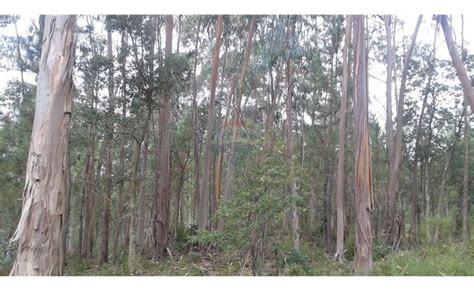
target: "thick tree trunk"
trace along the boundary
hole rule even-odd
[[[351,39],[351,31],[352,27],[351,24],[352,20],[350,15],[346,17],[345,40],[343,52],[343,74],[342,89],[340,111],[339,138],[338,167],[337,175],[336,198],[337,224],[336,245],[336,250],[335,259],[339,262],[344,262],[344,184],[344,167],[345,145],[345,134],[346,112],[347,102],[349,71],[350,66],[349,61],[349,50]]]
[[[442,26],[446,41],[447,46],[454,66],[459,79],[463,88],[465,99],[469,103],[471,108],[471,112],[474,112],[474,89],[472,86],[470,77],[468,76],[462,60],[458,54],[456,50],[456,45],[453,39],[451,28],[446,15],[439,15],[438,19]]]
[[[168,246],[169,242],[168,234],[169,224],[170,193],[171,183],[170,139],[170,125],[171,103],[171,92],[166,92],[161,99],[161,104],[159,118],[159,145],[158,149],[159,161],[159,171],[158,188],[156,189],[158,192],[156,204],[156,209],[154,225],[155,229],[154,246],[154,259],[160,258]],[[168,15],[165,19],[165,30],[166,34],[165,49],[165,58],[170,58],[172,50],[173,15]]]
[[[205,142],[204,163],[203,174],[202,176],[200,194],[198,204],[198,229],[205,229],[208,225],[209,197],[210,189],[211,157],[212,159],[211,152],[212,142],[214,133],[215,111],[215,96],[218,77],[219,57],[221,42],[221,37],[223,29],[223,16],[219,15],[217,19],[215,31],[215,43],[213,53],[211,75],[211,82],[210,95],[208,109],[208,116]]]
[[[10,274],[14,276],[39,275],[62,275],[64,255],[63,251],[64,199],[66,188],[66,183],[68,140],[68,129],[71,116],[71,105],[74,85],[72,76],[74,60],[76,16],[47,16],[46,21],[46,30],[44,35],[36,99],[36,108],[26,174],[21,217],[12,241],[18,242],[17,256]]]
[[[241,103],[242,99],[244,82],[252,48],[253,36],[256,30],[256,15],[252,16],[252,17],[247,36],[246,46],[238,83],[234,101],[234,108],[232,116],[232,130],[231,145],[228,157],[228,165],[224,185],[224,189],[222,203],[228,202],[232,196],[234,180],[235,164],[235,148],[238,136],[239,124],[243,124],[243,117],[241,113]],[[225,222],[222,219],[219,223],[218,228],[220,230],[224,229]]]
[[[355,104],[354,111],[355,133],[355,205],[356,223],[355,246],[353,269],[354,274],[363,275],[368,275],[373,267],[372,254],[372,222],[373,202],[372,183],[371,160],[368,125],[368,102],[367,89],[368,83],[367,70],[366,45],[364,23],[364,16],[353,16],[354,20],[354,60],[355,64],[354,81],[354,94]]]
[[[389,178],[387,201],[387,218],[385,230],[386,236],[386,244],[390,246],[394,249],[398,248],[402,233],[402,224],[399,217],[397,204],[399,179],[401,166],[402,155],[403,125],[403,113],[404,101],[408,71],[408,67],[411,60],[411,56],[415,45],[418,32],[422,19],[422,15],[419,15],[417,23],[414,32],[412,36],[410,45],[404,59],[404,62],[397,106],[397,129],[395,137],[393,152],[390,157]]]

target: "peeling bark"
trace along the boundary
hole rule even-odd
[[[71,114],[72,93],[74,89],[73,78],[73,67],[74,61],[76,16],[47,16],[45,26],[36,100],[36,109],[30,146],[23,196],[23,205],[20,220],[12,241],[18,243],[17,257],[12,268],[10,275],[15,276],[25,276],[62,275],[64,252],[63,244],[64,220],[64,201],[65,197],[67,172],[68,133]]]
[[[354,96],[355,102],[354,111],[355,133],[355,210],[356,222],[355,245],[353,268],[354,274],[361,275],[368,275],[373,267],[372,254],[372,214],[374,205],[373,201],[372,184],[371,159],[368,126],[368,103],[367,88],[368,84],[367,73],[367,66],[366,45],[364,23],[364,16],[353,16],[354,34],[355,39],[354,44],[354,59],[355,63],[354,82]]]

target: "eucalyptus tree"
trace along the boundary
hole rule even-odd
[[[198,205],[198,225],[199,229],[205,229],[208,225],[208,211],[210,186],[211,160],[211,148],[214,131],[215,115],[215,103],[216,89],[218,78],[219,57],[221,44],[221,39],[223,27],[223,15],[218,15],[215,28],[215,43],[213,51],[212,64],[210,91],[210,95],[208,109],[208,114],[207,127],[204,148],[204,165],[201,183],[201,187]]]
[[[353,274],[368,275],[373,267],[372,254],[372,213],[374,205],[373,199],[372,186],[371,152],[369,143],[368,120],[368,103],[367,88],[368,84],[365,30],[365,17],[357,15],[353,16],[354,36],[354,97],[355,103],[354,111],[355,135],[356,139],[355,144],[355,204],[356,222],[355,245],[353,268]]]
[[[16,231],[12,241],[18,241],[18,253],[10,275],[62,275],[64,251],[63,245],[64,201],[64,196],[66,192],[66,177],[69,123],[71,116],[71,108],[73,89],[73,65],[74,61],[76,16],[48,16],[45,20],[45,34],[40,64],[35,116],[29,154],[21,217]]]

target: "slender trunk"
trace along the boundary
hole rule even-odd
[[[289,57],[286,62],[286,79],[288,87],[287,91],[286,108],[286,158],[290,169],[288,187],[289,196],[293,199],[297,198],[296,188],[295,173],[293,143],[293,93],[294,73],[294,69],[292,60]],[[300,241],[298,209],[295,201],[293,201],[291,209],[292,217],[292,226],[293,248],[298,251],[300,247]],[[293,49],[295,26],[296,21],[295,17],[289,16],[288,21],[287,46],[288,50]]]
[[[368,275],[373,267],[372,254],[372,224],[373,200],[372,185],[371,156],[369,140],[368,120],[367,71],[366,45],[364,23],[364,16],[353,16],[354,34],[355,38],[354,45],[354,60],[355,64],[354,81],[354,94],[355,104],[354,111],[355,133],[355,206],[356,222],[355,245],[353,269],[354,274],[363,275]]]
[[[66,181],[68,142],[68,132],[71,115],[71,107],[73,91],[73,64],[74,60],[76,16],[47,16],[46,21],[46,28],[40,65],[36,102],[36,108],[29,152],[23,199],[21,216],[12,240],[18,243],[17,257],[9,275],[18,276],[62,275],[64,258],[63,248],[64,214],[64,197],[66,189]]]
[[[469,244],[470,239],[469,230],[469,191],[468,187],[469,175],[469,151],[470,131],[469,120],[467,112],[466,113],[464,123],[464,162],[463,185],[463,200],[462,204],[463,222],[462,227],[463,231],[462,233],[463,241],[467,247]]]
[[[403,113],[404,101],[408,71],[408,67],[410,63],[413,50],[415,45],[418,32],[422,19],[422,15],[419,15],[417,23],[414,32],[412,36],[410,45],[406,54],[405,55],[397,106],[397,127],[394,144],[393,152],[390,157],[389,176],[387,210],[387,218],[385,230],[386,234],[386,243],[394,249],[397,249],[401,238],[403,225],[400,220],[397,205],[399,180],[402,156],[403,156],[402,150],[403,130]]]
[[[139,194],[138,197],[138,210],[137,233],[137,241],[138,253],[141,254],[144,248],[145,234],[145,222],[146,204],[145,206],[146,198],[146,193],[147,171],[148,154],[149,138],[149,127],[151,120],[151,114],[152,110],[150,105],[148,110],[146,123],[144,129],[144,143],[142,160],[141,161]]]
[[[441,24],[445,37],[447,46],[454,66],[459,79],[463,88],[465,99],[470,105],[471,109],[471,112],[474,112],[474,89],[472,86],[470,77],[468,76],[462,60],[458,54],[456,50],[456,45],[453,39],[451,28],[446,15],[439,15],[438,19]]]
[[[155,260],[162,256],[169,243],[168,233],[169,225],[170,192],[171,184],[171,172],[170,149],[170,125],[171,103],[171,92],[165,92],[161,100],[159,119],[159,143],[158,152],[160,164],[159,165],[159,174],[157,191],[158,191],[157,195],[155,219],[154,225],[155,229],[154,246],[154,252],[153,257]],[[166,41],[165,42],[165,58],[170,58],[172,51],[173,15],[167,15],[165,22]]]
[[[234,101],[234,108],[232,118],[232,130],[231,145],[228,158],[228,165],[224,185],[224,189],[222,202],[225,203],[229,201],[232,196],[232,191],[235,167],[235,147],[237,139],[239,127],[239,124],[243,124],[243,117],[241,113],[241,103],[242,99],[244,82],[252,48],[253,36],[256,30],[256,15],[252,16],[252,17],[248,32],[243,62],[242,63],[240,74]],[[225,224],[223,220],[219,221],[218,229],[223,229]]]
[[[115,108],[114,103],[115,96],[114,95],[114,72],[112,48],[112,34],[111,30],[107,30],[107,56],[109,59],[110,63],[108,75],[108,82],[109,106],[107,114],[105,139],[106,149],[105,178],[105,190],[104,203],[102,215],[102,240],[100,262],[104,263],[108,262],[109,251],[109,238],[110,216],[110,209],[112,189],[112,180],[113,142],[114,123],[112,119]]]
[[[336,196],[337,220],[337,229],[336,250],[335,259],[339,262],[344,262],[344,167],[345,145],[345,132],[346,112],[347,102],[349,69],[350,65],[348,61],[348,53],[351,40],[351,16],[346,16],[345,40],[343,52],[343,75],[342,90],[340,110],[339,139],[338,167],[337,176]]]
[[[138,266],[138,251],[136,230],[137,218],[137,198],[138,184],[139,167],[141,148],[142,140],[136,139],[136,147],[132,167],[133,167],[132,182],[132,187],[129,198],[129,238],[129,242],[128,246],[129,250],[128,257],[128,265],[129,271],[132,275],[135,272]]]
[[[119,171],[119,185],[117,203],[115,222],[114,237],[111,248],[114,262],[118,261],[117,260],[118,244],[122,227],[123,220],[122,216],[124,212],[123,206],[124,202],[123,196],[124,192],[125,172],[125,138],[123,134],[120,139],[120,148]],[[126,80],[125,57],[121,65],[122,81],[122,92],[123,96],[122,107],[122,131],[125,132],[126,105],[126,99],[124,98],[126,95]],[[125,32],[122,32],[121,39],[121,49],[124,50],[126,46]]]
[[[200,149],[198,139],[198,124],[199,120],[198,116],[197,99],[197,70],[198,56],[199,36],[201,25],[201,18],[199,18],[198,23],[196,35],[195,48],[195,57],[193,75],[193,85],[192,118],[192,126],[193,130],[192,135],[193,150],[194,166],[194,182],[193,209],[193,221],[197,221],[197,216],[199,203],[200,191]]]
[[[221,183],[222,167],[224,155],[224,148],[223,143],[225,127],[229,113],[229,107],[225,107],[227,108],[226,116],[222,120],[222,124],[219,135],[218,140],[219,147],[217,148],[218,152],[216,160],[215,158],[214,190],[213,192],[214,196],[211,205],[211,217],[213,217],[217,211],[220,205],[221,191]],[[225,69],[227,57],[228,46],[226,44],[223,58],[223,62],[221,79],[220,98],[222,99],[223,94],[224,82]],[[212,222],[212,229],[217,229],[218,223],[215,217]],[[219,104],[218,116],[220,116],[222,106],[220,101]],[[230,100],[230,95],[225,99]],[[226,106],[231,103],[226,102]]]
[[[206,229],[208,225],[208,215],[209,201],[208,201],[210,189],[211,155],[211,149],[214,131],[215,113],[215,95],[218,77],[219,55],[221,43],[221,37],[223,29],[223,16],[219,15],[216,23],[215,42],[213,53],[211,75],[211,81],[210,96],[208,108],[208,116],[205,142],[204,165],[199,199],[198,216],[198,229]]]
[[[96,141],[95,124],[89,124],[89,144],[86,159],[84,177],[83,195],[84,199],[84,209],[81,248],[81,258],[88,261],[92,256],[95,213],[96,201],[94,192],[95,178],[94,172],[95,154]]]

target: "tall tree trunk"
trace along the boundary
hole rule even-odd
[[[137,216],[137,200],[138,182],[139,168],[140,158],[142,139],[135,139],[136,145],[133,162],[132,165],[133,169],[132,180],[132,187],[129,197],[129,237],[129,242],[128,246],[129,250],[128,257],[128,267],[131,274],[134,274],[137,268],[138,262],[138,255],[137,236],[136,232]]]
[[[345,134],[346,112],[347,102],[349,71],[350,66],[349,61],[349,48],[351,40],[351,31],[352,27],[351,25],[352,19],[350,15],[346,16],[345,39],[343,54],[343,73],[342,90],[340,110],[339,139],[338,166],[337,176],[336,197],[337,219],[336,251],[335,258],[338,262],[344,262],[344,184],[344,167],[345,145]]]
[[[73,69],[75,46],[75,39],[76,16],[47,16],[46,21],[46,29],[43,40],[43,48],[41,57],[36,99],[36,108],[26,174],[21,217],[12,241],[18,242],[17,256],[10,274],[16,276],[62,275],[64,256],[63,250],[64,198],[66,187],[67,158],[68,146],[68,132],[71,115],[71,107],[73,91]]]
[[[156,189],[158,192],[156,204],[156,209],[154,227],[155,227],[154,248],[154,259],[160,258],[168,246],[169,242],[168,234],[169,224],[170,191],[171,185],[171,172],[170,149],[170,126],[171,102],[171,92],[166,92],[161,99],[161,102],[159,118],[159,143],[158,152],[160,164],[159,165],[159,171],[158,188]],[[173,16],[168,14],[165,19],[165,31],[166,35],[165,48],[165,59],[171,58],[172,48]]]
[[[373,201],[372,185],[371,156],[369,140],[368,121],[368,99],[367,92],[368,80],[366,66],[367,66],[365,33],[364,24],[364,16],[354,16],[354,60],[355,64],[354,81],[354,94],[355,104],[354,111],[355,133],[355,206],[356,222],[355,247],[353,269],[354,274],[363,275],[368,275],[373,267],[372,254],[372,223]]]
[[[235,147],[237,139],[239,127],[239,124],[243,124],[243,118],[241,112],[241,103],[242,99],[244,82],[252,48],[253,36],[256,30],[256,16],[254,15],[251,20],[248,32],[243,62],[242,63],[241,69],[234,101],[234,108],[232,116],[232,131],[231,144],[228,159],[228,165],[224,185],[224,189],[222,202],[225,203],[229,201],[232,196],[232,191],[235,166]],[[225,223],[224,220],[219,221],[218,229],[223,231]]]
[[[295,173],[293,143],[293,97],[294,69],[292,60],[288,57],[286,65],[286,74],[288,89],[287,89],[286,112],[286,156],[289,168],[290,168],[288,188],[289,195],[292,199],[296,199],[297,196],[296,189]],[[291,208],[292,216],[292,228],[293,248],[298,251],[300,247],[299,219],[297,206],[294,201]],[[294,41],[296,18],[293,16],[288,16],[288,26],[287,41],[288,50],[292,50]]]
[[[112,48],[112,34],[111,30],[107,30],[107,56],[110,62],[108,76],[108,82],[109,106],[107,114],[105,139],[106,149],[105,178],[105,190],[104,203],[102,215],[102,240],[100,262],[103,263],[108,262],[109,238],[110,216],[110,209],[112,189],[112,172],[113,150],[112,151],[113,143],[113,137],[114,129],[113,114],[115,110],[114,99],[115,101],[114,90],[114,72]]]
[[[469,191],[468,187],[469,175],[469,152],[470,132],[469,119],[466,111],[464,122],[464,158],[463,189],[462,214],[463,218],[462,229],[462,237],[466,247],[468,246],[470,241],[469,228]],[[467,107],[467,102],[466,105],[466,110],[468,110]]]
[[[95,127],[95,123],[89,125],[89,144],[86,156],[85,170],[84,173],[84,183],[83,190],[84,208],[81,247],[81,258],[85,260],[91,259],[93,247],[93,239],[95,215],[96,202],[94,190],[95,182],[95,177],[94,173],[96,138]]]
[[[416,24],[415,30],[412,36],[410,45],[405,55],[398,100],[397,107],[397,130],[395,136],[393,151],[390,157],[388,193],[387,198],[387,218],[385,230],[386,236],[386,243],[394,249],[397,249],[401,238],[403,225],[399,217],[397,204],[399,179],[401,166],[402,155],[403,125],[403,111],[408,69],[409,64],[411,60],[411,56],[415,45],[418,32],[422,19],[422,15],[420,15]]]
[[[120,147],[119,170],[119,183],[116,213],[115,220],[114,238],[112,241],[112,246],[111,246],[113,261],[116,262],[117,258],[118,244],[122,227],[122,223],[124,219],[122,217],[124,208],[123,203],[124,205],[123,193],[124,195],[125,169],[125,138],[123,134],[120,139]],[[122,92],[123,96],[122,105],[122,131],[125,132],[126,104],[126,80],[125,57],[121,65],[122,81]],[[126,50],[126,38],[125,40],[126,33],[122,31],[121,40],[121,50]]]
[[[193,221],[197,221],[197,214],[199,210],[200,184],[200,150],[198,138],[198,124],[199,120],[198,116],[197,99],[197,73],[198,55],[199,37],[201,25],[201,18],[199,17],[196,35],[195,48],[195,56],[193,74],[193,85],[192,118],[192,126],[193,130],[192,135],[193,150],[194,166],[194,186],[193,205],[192,203],[193,211]]]
[[[211,217],[213,217],[219,208],[221,195],[221,184],[222,168],[224,156],[224,147],[223,143],[224,139],[225,125],[227,121],[229,114],[229,108],[230,104],[229,102],[231,94],[228,94],[226,101],[227,109],[225,118],[222,118],[222,124],[218,138],[217,158],[215,160],[214,188],[213,192],[214,196],[211,205]],[[226,44],[223,58],[223,62],[221,79],[220,98],[224,97],[223,96],[224,80],[228,46]],[[217,229],[218,223],[215,217],[212,222],[211,229]],[[223,101],[219,102],[218,116],[220,116],[222,107],[222,102]]]
[[[205,142],[204,163],[203,173],[201,183],[201,187],[198,205],[198,229],[206,229],[208,222],[209,201],[208,201],[210,189],[211,189],[210,184],[211,160],[211,150],[214,131],[215,113],[215,96],[218,77],[219,57],[221,42],[221,37],[223,29],[223,16],[219,15],[217,19],[215,31],[215,43],[213,53],[211,75],[211,82],[210,95],[208,109],[208,115],[206,135]]]
[[[474,89],[471,84],[471,80],[468,76],[462,60],[459,56],[456,50],[456,45],[453,39],[451,28],[446,15],[439,15],[438,20],[441,24],[445,37],[447,46],[454,66],[459,79],[463,88],[465,98],[468,104],[469,103],[471,108],[471,112],[474,112]]]
[[[144,246],[145,238],[145,222],[146,204],[145,206],[146,198],[146,193],[147,171],[148,154],[149,138],[149,127],[151,120],[151,116],[152,110],[151,105],[149,105],[146,122],[144,130],[144,141],[143,154],[141,162],[140,177],[140,182],[138,200],[138,210],[137,233],[137,241],[138,253],[141,254],[143,250]]]

